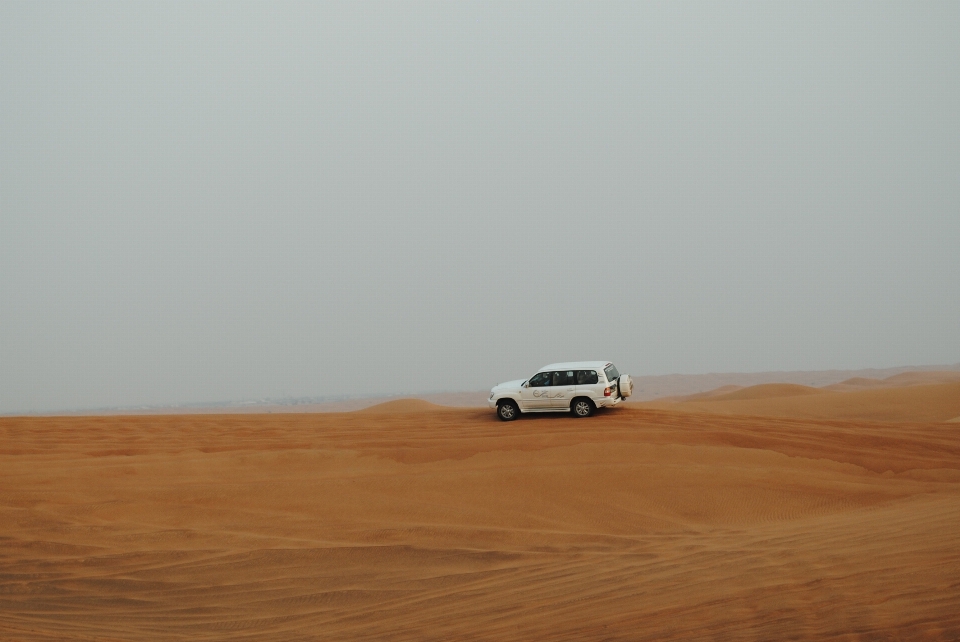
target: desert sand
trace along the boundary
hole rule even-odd
[[[0,418],[0,639],[7,640],[697,640],[960,640],[960,422],[960,382],[939,382],[831,391],[795,385],[727,389],[693,400],[628,405],[581,420],[549,414],[500,424],[489,409],[444,408],[419,400],[399,401],[355,413]]]

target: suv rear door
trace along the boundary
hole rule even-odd
[[[598,374],[596,370],[578,370],[576,373],[576,392],[578,396],[587,396],[594,399],[603,396],[603,390],[604,386],[600,384]]]

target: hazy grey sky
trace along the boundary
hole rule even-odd
[[[0,2],[0,412],[220,400],[482,389],[558,360],[604,358],[634,374],[880,367],[960,361],[960,2],[553,3],[20,3]]]

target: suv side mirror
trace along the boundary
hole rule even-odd
[[[525,388],[529,387],[529,381],[525,381],[522,385],[521,387]]]

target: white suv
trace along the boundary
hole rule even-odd
[[[633,393],[633,384],[629,375],[621,375],[612,363],[603,360],[552,364],[545,366],[527,380],[516,380],[496,385],[491,391],[489,406],[497,409],[497,416],[504,421],[510,421],[527,412],[571,412],[574,417],[586,417],[591,415],[596,408],[614,406]]]

